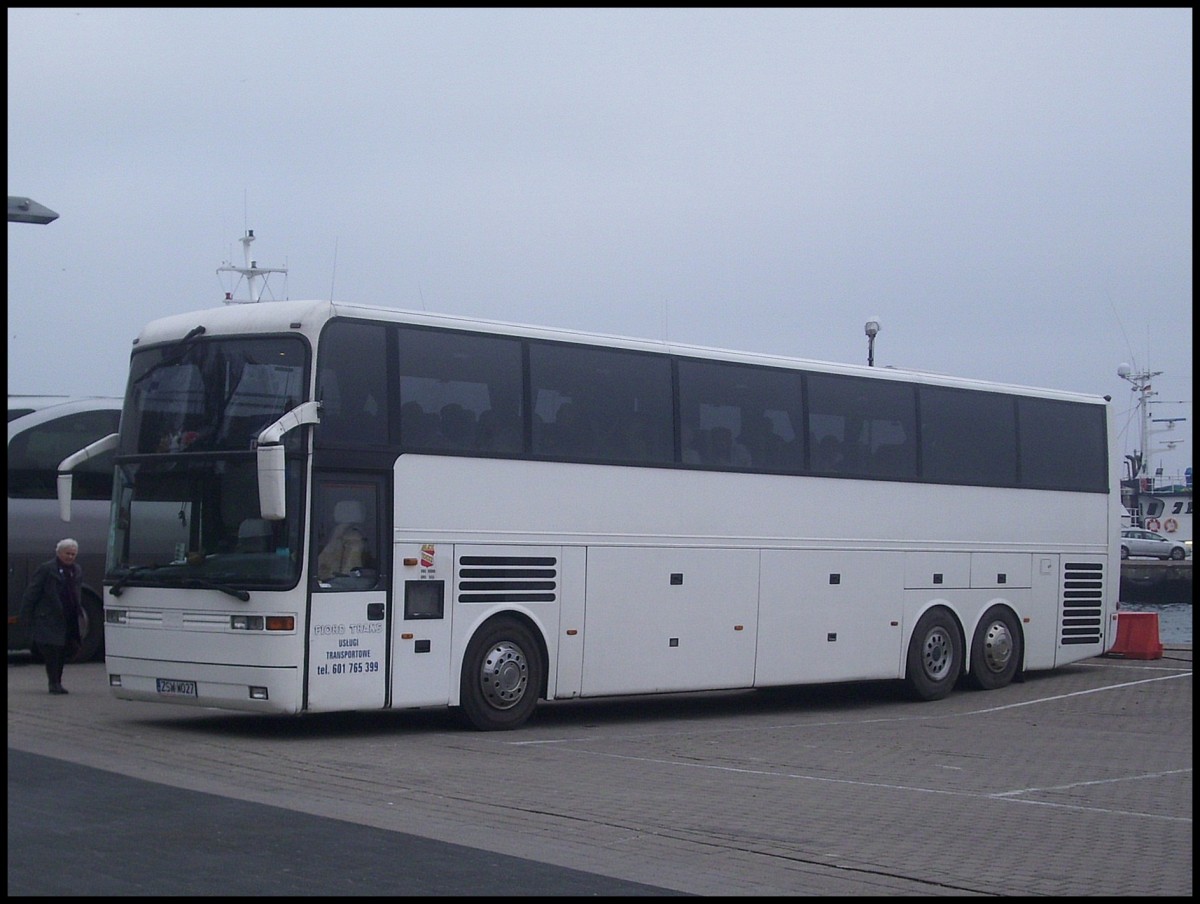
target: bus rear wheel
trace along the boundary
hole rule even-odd
[[[919,700],[930,701],[945,698],[953,689],[962,669],[963,644],[956,620],[949,611],[943,608],[935,608],[926,612],[918,622],[908,645],[905,681],[911,696]]]
[[[461,679],[461,708],[469,722],[479,730],[510,730],[518,727],[528,720],[537,704],[542,682],[543,665],[539,647],[531,632],[522,624],[512,619],[504,618],[485,625],[471,640],[464,658]]]
[[[1015,615],[1006,607],[997,605],[987,610],[976,629],[972,643],[969,682],[976,689],[991,690],[1006,686],[1013,680],[1020,666],[1022,655],[1022,639]]]

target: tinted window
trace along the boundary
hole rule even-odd
[[[916,408],[914,386],[904,383],[827,374],[809,374],[808,381],[810,468],[817,473],[902,479],[916,478]]]
[[[920,389],[921,417],[922,477],[932,481],[999,486],[1015,486],[1017,477],[1016,422],[1015,398],[1005,395],[929,386]]]
[[[429,453],[516,456],[606,464],[672,464],[738,470],[977,485],[1108,492],[1105,407],[953,387],[921,386],[896,379],[798,371],[629,350],[419,327],[337,320],[325,330],[318,373],[318,396],[325,403],[317,439],[323,445],[395,447]],[[184,397],[206,391],[201,387],[176,387]]]
[[[797,372],[759,368],[742,365],[682,359],[678,363],[682,455],[684,463],[780,472],[798,472],[803,468],[802,413],[802,376]]]
[[[1023,486],[1039,488],[1104,492],[1108,487],[1105,409],[1100,406],[1037,398],[1021,398],[1018,402],[1018,417],[1020,445],[1020,481]]]
[[[120,416],[118,410],[99,410],[66,415],[29,428],[13,437],[8,447],[8,494],[10,498],[56,498],[57,467],[63,459],[99,439],[117,432]],[[109,451],[88,460],[74,469],[72,493],[74,499],[108,499],[112,498],[114,453]]]
[[[399,331],[398,366],[400,389],[400,440],[405,450],[475,452],[486,454],[520,454],[524,448],[521,348],[520,340],[471,334],[403,328]]]
[[[553,458],[635,464],[670,463],[673,459],[672,383],[669,358],[661,356],[580,346],[530,343],[530,369],[534,454]]]
[[[334,320],[322,333],[317,376],[317,398],[322,403],[321,420],[314,433],[315,441],[321,445],[385,445],[388,441],[387,330],[384,325]]]

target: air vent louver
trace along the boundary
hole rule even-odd
[[[458,564],[458,603],[530,602],[554,602],[557,597],[557,561],[555,557],[537,556],[462,556]]]
[[[1104,564],[1097,562],[1066,562],[1063,569],[1061,645],[1102,644],[1104,633]]]

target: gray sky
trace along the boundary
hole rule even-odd
[[[120,395],[131,341],[148,319],[218,305],[234,281],[216,267],[242,261],[241,234],[254,228],[258,264],[289,268],[286,283],[272,278],[276,297],[327,298],[865,365],[864,321],[879,317],[874,363],[1114,396],[1127,452],[1138,446],[1131,387],[1115,375],[1121,362],[1158,372],[1155,416],[1188,418],[1175,432],[1185,445],[1153,456],[1170,474],[1192,464],[1192,10],[502,10],[8,9],[8,190],[60,213],[50,226],[8,225],[8,391]]]

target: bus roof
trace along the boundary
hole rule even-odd
[[[323,324],[336,317],[371,319],[424,326],[595,345],[786,368],[795,368],[884,379],[1023,394],[1101,404],[1111,401],[1108,396],[960,377],[912,368],[875,367],[729,349],[476,318],[457,315],[438,314],[323,300],[293,300],[234,304],[156,319],[147,324],[134,342],[134,348],[180,341],[197,327],[203,327],[205,336],[253,333],[301,333],[315,346]]]

